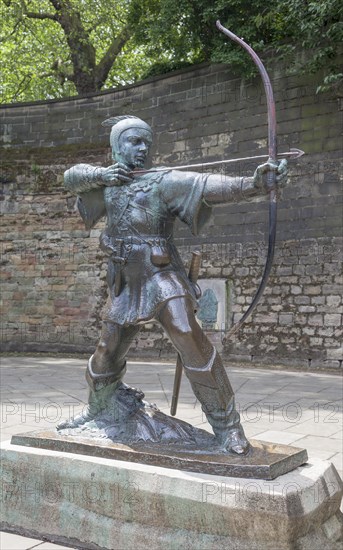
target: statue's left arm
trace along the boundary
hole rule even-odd
[[[183,172],[176,170],[172,170],[164,175],[160,187],[163,198],[170,212],[190,227],[196,236],[210,218],[213,206],[233,202],[243,201],[250,197],[267,194],[267,188],[264,175],[272,170],[276,171],[276,181],[282,184],[287,173],[287,163],[282,161],[279,165],[270,161],[257,168],[253,177],[227,177],[219,175],[203,174],[192,172]]]
[[[257,168],[253,177],[231,177],[219,175],[210,175],[206,176],[206,182],[203,193],[203,197],[207,204],[212,206],[226,203],[243,201],[256,196],[266,195],[270,190],[266,183],[265,179],[263,175],[271,171],[276,171],[276,181],[278,185],[283,184],[287,175],[287,161],[282,161],[278,164],[268,162],[262,165]]]

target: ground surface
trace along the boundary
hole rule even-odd
[[[333,462],[342,477],[342,380],[339,375],[266,369],[256,369],[236,366],[227,370],[236,393],[236,401],[247,436],[266,441],[293,445],[307,449],[310,458],[314,457]],[[1,441],[9,440],[12,434],[30,431],[53,426],[60,420],[81,410],[87,398],[87,390],[84,375],[86,360],[72,358],[11,356],[1,358]],[[165,413],[169,412],[175,367],[173,363],[147,362],[129,362],[126,382],[145,391],[146,399],[154,403]],[[198,403],[194,397],[187,379],[183,377],[177,414],[179,418],[206,429],[210,429]],[[0,533],[0,550],[61,550],[67,547],[5,533]]]

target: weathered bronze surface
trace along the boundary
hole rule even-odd
[[[132,443],[128,445],[98,439],[93,441],[80,435],[71,437],[61,435],[53,431],[43,430],[12,436],[11,444],[13,444],[70,453],[80,454],[144,464],[149,465],[222,476],[251,478],[271,480],[290,471],[307,462],[308,457],[306,450],[283,445],[251,440],[251,448],[248,456],[237,456],[220,451],[214,437],[207,433],[208,439],[204,438],[203,445],[189,445],[186,449],[183,443],[166,444],[146,443]]]
[[[153,320],[159,323],[172,342],[178,354],[177,377],[174,391],[172,414],[175,414],[180,375],[184,370],[214,432],[217,443],[223,451],[243,456],[249,452],[249,444],[245,436],[235,404],[234,393],[219,355],[197,322],[195,312],[200,294],[196,280],[200,263],[194,260],[188,275],[173,241],[174,224],[177,218],[186,224],[196,235],[210,217],[212,206],[266,194],[270,191],[263,176],[273,171],[275,182],[283,180],[287,172],[285,159],[279,166],[276,162],[268,162],[257,168],[254,177],[236,178],[186,171],[170,170],[157,173],[153,170],[140,173],[146,162],[153,135],[149,125],[135,116],[119,116],[106,120],[103,124],[111,128],[110,143],[115,164],[106,168],[80,164],[65,171],[65,184],[68,190],[78,196],[78,208],[87,228],[93,227],[101,217],[106,216],[107,225],[100,238],[100,247],[108,255],[108,300],[104,311],[101,337],[95,353],[89,360],[86,375],[90,390],[87,410],[78,416],[60,423],[57,428],[61,434],[74,436],[78,430],[84,433],[98,430],[98,437],[109,436],[112,441],[122,441],[123,433],[130,443],[137,441],[158,442],[172,437],[183,440],[186,447],[188,437],[192,441],[192,429],[176,420],[163,418],[142,401],[142,393],[123,384],[126,354],[144,322]]]

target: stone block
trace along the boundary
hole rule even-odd
[[[342,360],[336,360],[338,361],[332,360],[325,360],[323,363],[323,364],[325,368],[329,368],[337,370],[337,369],[341,369],[342,365]]]
[[[292,325],[294,321],[294,315],[291,313],[280,313],[279,316],[279,324],[282,325]]]
[[[331,360],[342,361],[343,361],[343,348],[342,346],[334,349],[328,349],[327,352],[327,358]]]
[[[324,316],[316,314],[318,315],[309,315],[308,320],[308,324],[311,326],[323,326],[323,317]]]
[[[316,307],[314,306],[299,306],[298,311],[301,313],[312,313],[316,312]]]
[[[327,462],[316,461],[270,481],[191,473],[165,468],[17,446],[5,442],[2,453],[2,482],[3,498],[2,529],[60,543],[68,543],[83,550],[105,550],[147,548],[154,550],[185,548],[192,550],[223,550],[229,548],[236,550],[275,550],[312,549],[340,550],[339,506],[342,493],[342,483],[333,465]]]
[[[324,325],[327,326],[334,326],[338,327],[341,326],[341,322],[342,316],[339,314],[328,314],[324,315]]]

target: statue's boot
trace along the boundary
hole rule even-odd
[[[191,384],[194,394],[201,403],[202,409],[205,414],[222,449],[238,455],[244,455],[248,453],[250,445],[245,436],[244,431],[240,423],[240,416],[235,407],[234,393],[223,365],[220,357],[215,348],[208,364],[201,368],[184,366],[186,374]]]
[[[111,402],[111,398],[118,387],[126,371],[126,361],[120,370],[113,373],[106,373],[98,374],[92,371],[92,356],[88,362],[86,374],[86,379],[90,389],[89,394],[88,403],[81,413],[69,420],[62,421],[56,426],[57,430],[61,430],[71,428],[77,428],[99,417],[102,411],[108,410],[111,406],[113,409],[113,403]],[[112,414],[116,414],[114,410]]]

